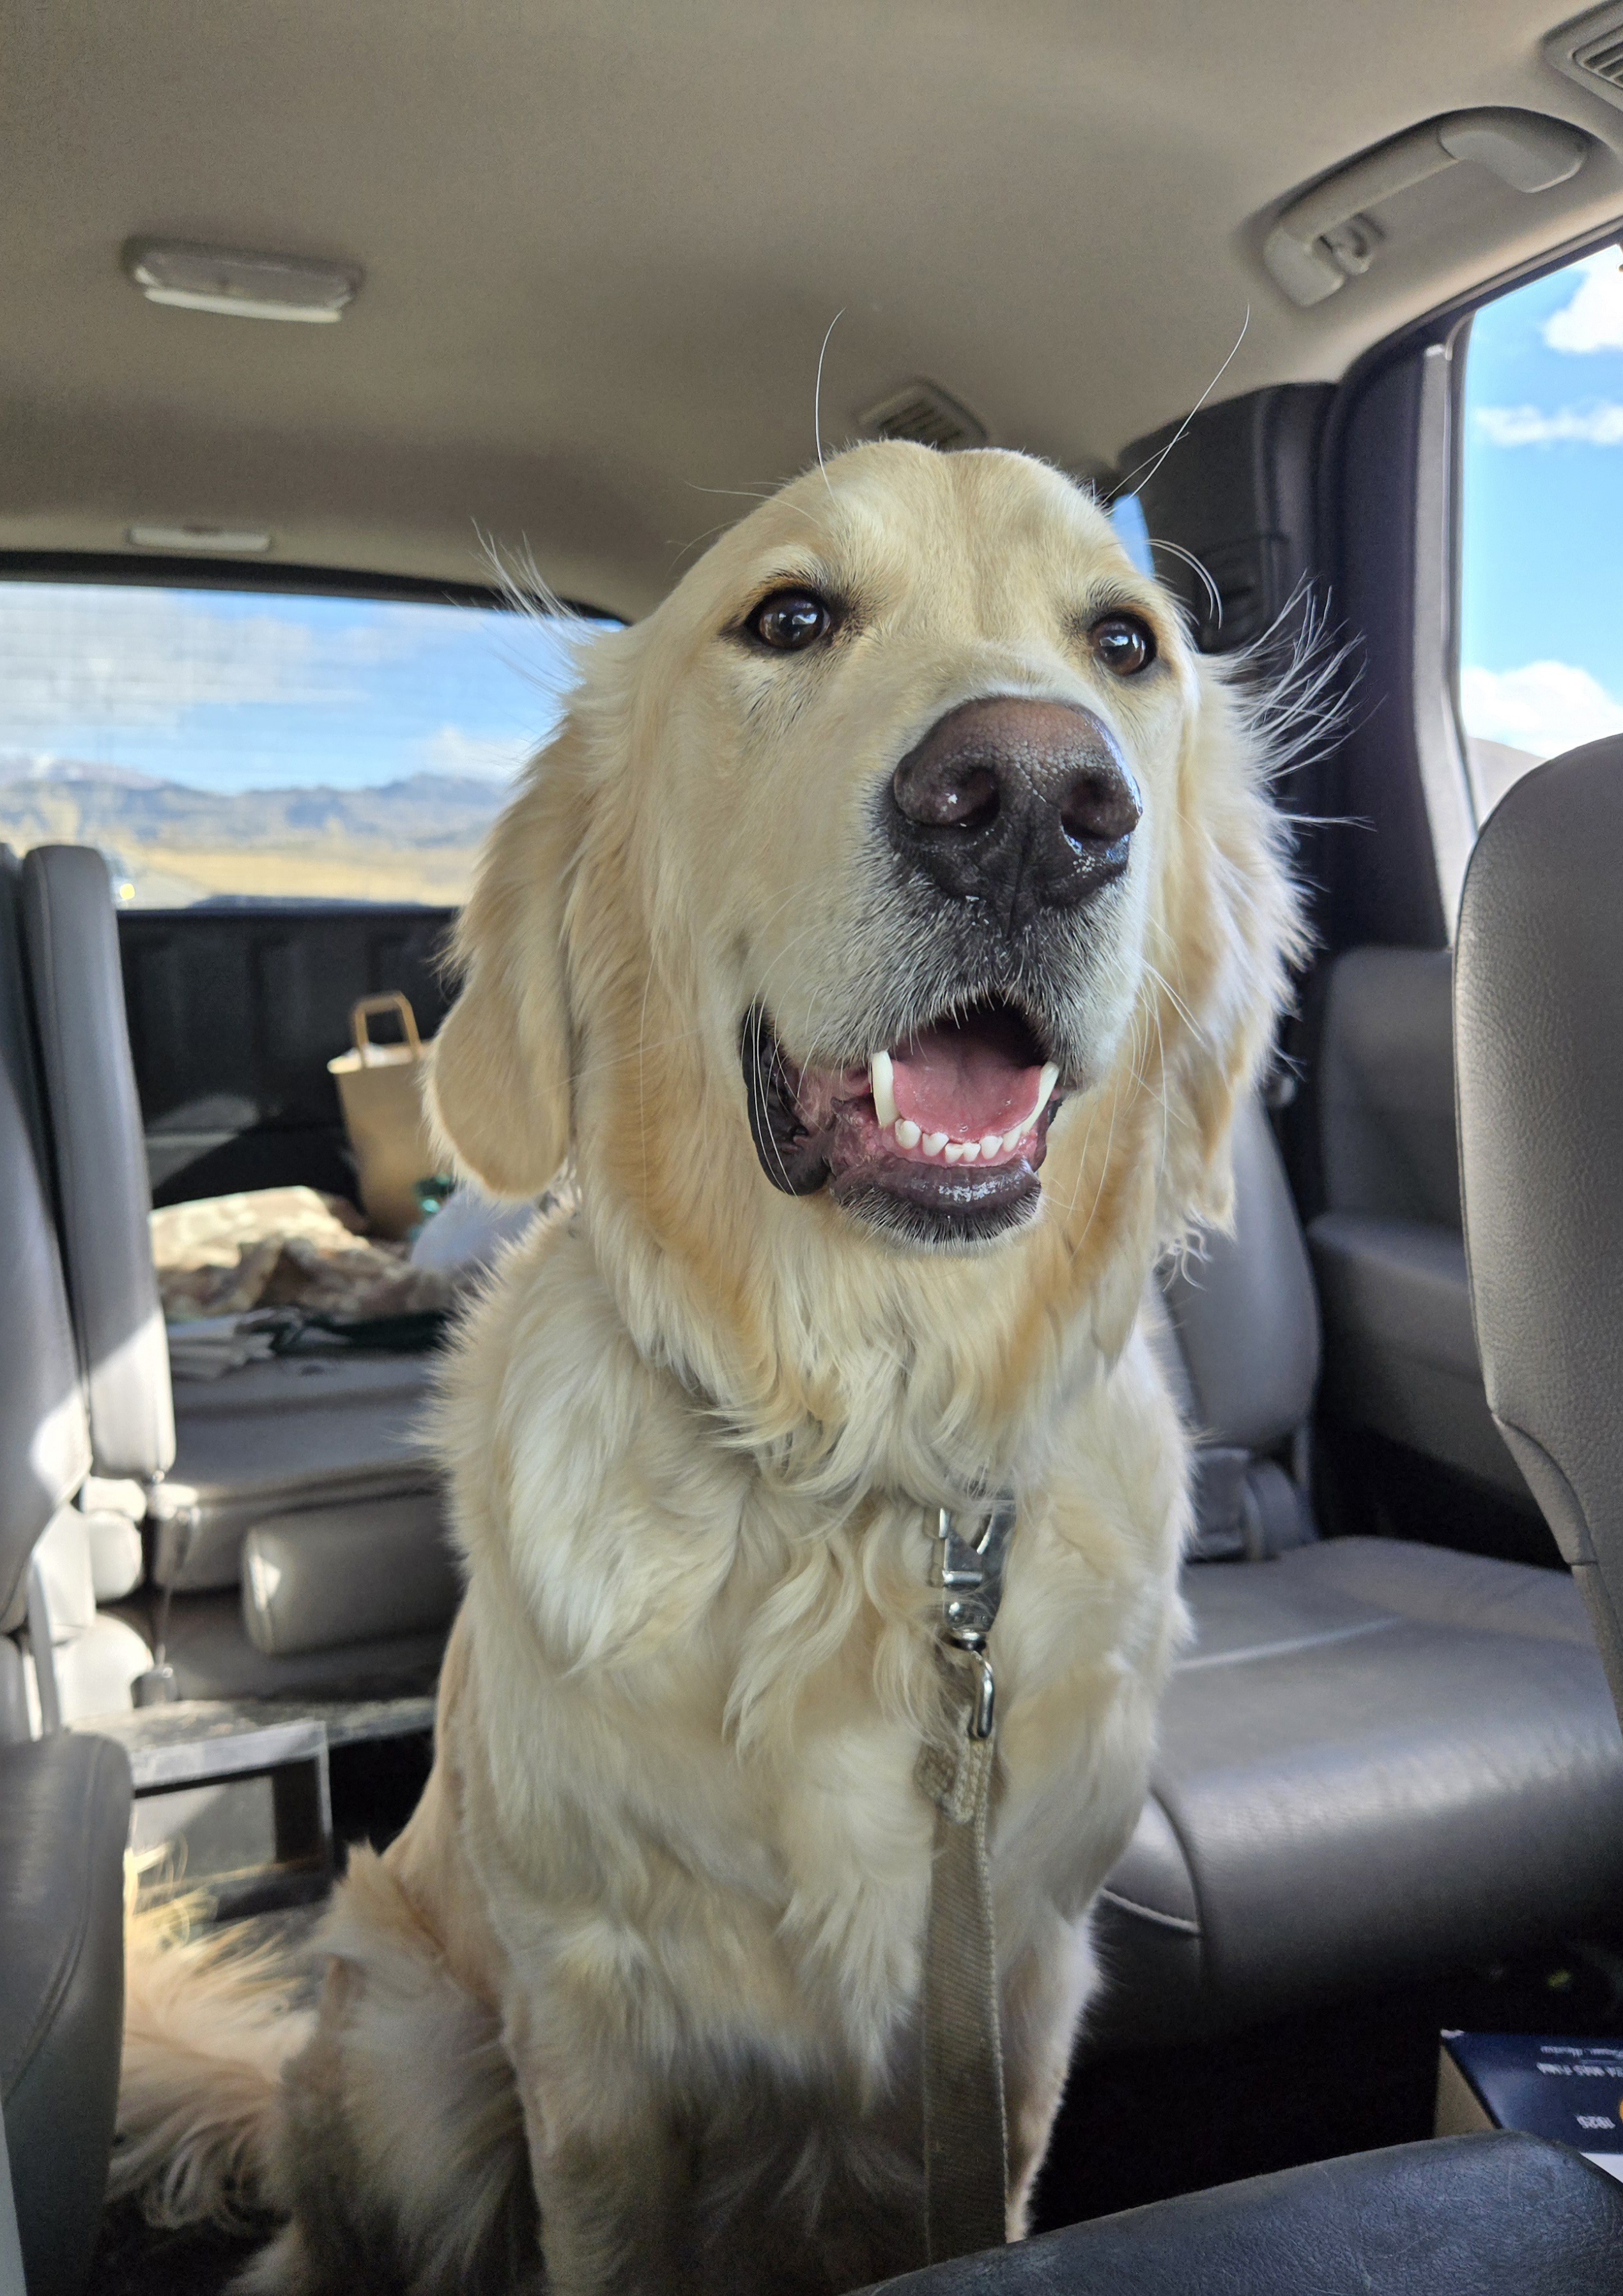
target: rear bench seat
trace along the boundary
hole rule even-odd
[[[167,1644],[179,1695],[289,1694],[416,1688],[431,1680],[457,1595],[434,1480],[417,1430],[432,1365],[426,1357],[289,1357],[174,1390],[150,1239],[151,1201],[107,872],[99,853],[79,847],[40,847],[2,873],[19,919],[35,1021],[68,1287],[83,1369],[95,1475],[135,1482],[146,1496],[152,1580],[175,1590]]]
[[[1095,1932],[1108,1988],[1089,2025],[1095,2047],[1188,2038],[1605,1926],[1623,1902],[1623,1741],[1577,1587],[1565,1573],[1379,1538],[1316,1538],[1308,1502],[1278,1464],[1310,1412],[1320,1349],[1316,1296],[1292,1201],[1266,1117],[1253,1103],[1237,1127],[1237,1230],[1165,1284],[1173,1374],[1204,1447],[1200,1545],[1234,1559],[1192,1561],[1184,1582],[1196,1633],[1166,1699],[1149,1800],[1129,1849],[1108,1881]]]

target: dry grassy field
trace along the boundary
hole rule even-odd
[[[422,774],[398,783],[347,790],[293,787],[229,793],[124,775],[111,767],[70,764],[45,774],[0,775],[0,837],[20,850],[53,840],[91,845],[103,852],[120,902],[141,906],[179,906],[218,895],[459,905],[466,896],[478,846],[505,794],[495,783]]]
[[[125,849],[137,906],[172,906],[220,893],[256,896],[458,905],[466,898],[475,851],[471,846],[395,853],[345,846],[325,840],[319,846],[214,849],[141,844]]]

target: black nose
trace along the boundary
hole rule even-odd
[[[886,825],[899,853],[951,898],[988,902],[1007,931],[1017,930],[1044,908],[1064,909],[1087,900],[1123,875],[1128,865],[1130,838],[1143,814],[1139,791],[1110,730],[1090,710],[1061,703],[1000,697],[964,704],[942,718],[894,771]]]

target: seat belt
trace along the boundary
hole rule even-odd
[[[993,1503],[975,1537],[964,1534],[953,1510],[940,1509],[936,1534],[938,1579],[943,1594],[939,1635],[953,1730],[945,1742],[925,1744],[917,1764],[916,1781],[936,1812],[922,1988],[922,2103],[927,2260],[931,2264],[1003,2244],[1006,2238],[1008,2153],[993,1912],[987,1830],[996,1754],[996,1685],[986,1645],[1000,1604],[1005,1554],[1016,1518],[1013,1499],[1004,1495]]]

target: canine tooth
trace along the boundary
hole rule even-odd
[[[1058,1082],[1059,1071],[1057,1064],[1050,1062],[1045,1064],[1040,1071],[1038,1097],[1031,1117],[1027,1119],[1028,1124],[1035,1121],[1047,1103]]]
[[[894,1128],[895,1137],[898,1145],[906,1150],[918,1146],[921,1139],[921,1130],[918,1125],[909,1119],[900,1119],[896,1121]]]
[[[988,1135],[981,1138],[979,1144],[980,1152],[982,1157],[988,1159],[999,1153],[1004,1144],[1002,1136],[997,1135]]]
[[[981,1144],[978,1141],[971,1141],[962,1144],[962,1159],[965,1161],[974,1161],[980,1158],[981,1152]]]
[[[925,1153],[932,1157],[941,1155],[947,1144],[947,1136],[944,1133],[926,1133],[922,1136],[922,1145]]]
[[[952,1140],[947,1140],[942,1152],[946,1161],[949,1163],[956,1163],[963,1159],[965,1152],[964,1144]]]
[[[883,1051],[873,1054],[870,1063],[871,1086],[878,1121],[882,1130],[894,1126],[898,1120],[894,1090],[894,1069],[891,1056]]]

